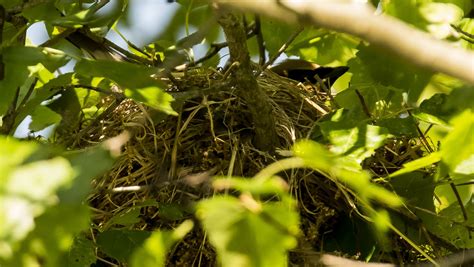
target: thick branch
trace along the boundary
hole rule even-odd
[[[265,151],[273,151],[277,143],[277,137],[275,124],[272,112],[272,107],[267,95],[259,87],[253,73],[249,54],[246,43],[247,37],[245,30],[239,19],[235,15],[217,10],[218,23],[223,27],[229,49],[231,62],[238,62],[239,66],[230,78],[237,89],[236,93],[245,100],[251,113],[255,131],[255,146],[259,149]]]
[[[272,0],[250,1],[220,0],[213,0],[221,5],[268,16],[290,23],[298,23],[311,24],[351,34],[359,37],[394,54],[401,59],[423,68],[434,71],[444,73],[463,80],[474,85],[474,53],[453,46],[446,41],[436,40],[426,33],[415,29],[396,19],[382,15],[376,15],[373,9],[367,5],[357,4],[339,3],[331,1],[310,1]]]

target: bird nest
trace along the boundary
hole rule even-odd
[[[234,93],[232,86],[226,90],[205,91],[228,80],[222,74],[205,71],[187,73],[169,85],[170,94],[199,89],[203,91],[187,99],[177,108],[178,116],[163,117],[141,104],[128,99],[121,102],[113,111],[103,116],[94,123],[83,123],[82,130],[87,129],[87,134],[75,135],[75,147],[83,148],[117,135],[125,130],[133,131],[133,138],[123,147],[123,152],[111,170],[93,181],[93,192],[88,198],[93,211],[93,224],[101,231],[117,227],[126,227],[130,229],[150,230],[171,228],[185,219],[193,216],[192,203],[215,194],[209,180],[215,175],[251,177],[266,166],[282,157],[292,146],[296,140],[307,137],[318,118],[330,111],[325,93],[312,86],[306,86],[268,71],[263,72],[258,78],[259,87],[269,96],[280,144],[275,155],[261,151],[251,144],[254,136],[251,116],[245,102]],[[333,183],[309,170],[297,170],[282,174],[298,203],[301,216],[303,236],[300,241],[304,247],[317,247],[321,233],[330,227],[343,200],[337,198],[337,190]],[[215,253],[205,240],[202,229],[196,228],[169,254],[167,266],[188,265],[194,262],[210,266],[215,264]],[[123,220],[132,212],[140,215],[132,220]]]

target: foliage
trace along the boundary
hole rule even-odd
[[[317,173],[337,187],[337,198],[343,198],[347,209],[339,215],[341,220],[327,237],[328,248],[350,254],[358,254],[366,260],[388,260],[382,256],[398,248],[387,236],[397,235],[425,260],[434,261],[433,257],[442,255],[444,250],[473,249],[474,242],[471,237],[474,226],[474,87],[444,75],[414,67],[355,37],[321,28],[306,27],[285,50],[285,54],[331,66],[348,65],[351,69],[333,86],[338,95],[324,103],[335,108],[314,122],[308,139],[296,141],[288,157],[271,164],[251,178],[225,176],[214,177],[213,188],[218,194],[198,201],[189,209],[172,207],[148,200],[113,217],[104,225],[93,225],[87,201],[94,179],[113,167],[118,149],[106,141],[82,150],[73,146],[72,132],[84,121],[100,120],[112,106],[127,98],[146,105],[154,111],[150,120],[178,114],[181,103],[165,81],[174,67],[184,63],[196,63],[194,48],[203,44],[213,50],[222,33],[208,1],[176,1],[177,11],[161,35],[141,49],[129,43],[126,51],[107,44],[103,38],[109,32],[120,33],[117,25],[127,24],[128,1],[118,1],[106,12],[101,9],[110,1],[38,1],[0,0],[0,134],[0,239],[0,266],[88,266],[105,259],[135,266],[165,266],[169,252],[196,228],[202,227],[222,266],[287,266],[288,252],[296,247],[302,238],[302,206],[288,186],[294,181],[283,181],[283,172],[297,168],[307,168]],[[473,50],[473,40],[462,33],[473,33],[474,25],[472,0],[414,0],[372,1],[379,6],[379,11],[458,46]],[[298,28],[262,17],[260,29],[269,55],[273,56]],[[168,220],[179,222],[171,229],[138,229],[142,208],[159,208]],[[49,39],[45,44],[33,45],[25,39],[27,29],[37,22],[44,23]],[[13,136],[21,129],[20,124],[30,119],[28,138],[22,139]],[[209,52],[209,59],[202,64],[207,67],[217,67],[220,55]],[[258,43],[249,38],[250,56],[258,58]],[[80,49],[68,43],[78,32],[83,37]],[[363,240],[369,232],[375,236],[356,249],[354,240]],[[357,230],[344,237],[340,235],[348,225]],[[188,211],[201,225],[185,219]],[[42,137],[45,129],[54,132],[49,138]],[[419,229],[427,230],[426,237],[418,236]],[[65,64],[74,64],[73,70],[68,72]],[[247,15],[245,20],[253,20],[255,16]],[[185,36],[176,35],[184,28]],[[128,60],[113,61],[110,57]]]

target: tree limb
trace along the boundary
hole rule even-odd
[[[247,35],[243,26],[239,19],[231,13],[224,12],[217,7],[217,21],[222,27],[224,31],[229,49],[231,62],[238,62],[238,66],[230,77],[236,89],[236,94],[244,99],[247,104],[252,117],[255,133],[255,146],[262,151],[273,151],[278,141],[275,124],[272,112],[272,107],[267,95],[259,87],[254,75],[246,42]]]
[[[412,27],[394,18],[383,15],[376,15],[374,9],[367,5],[345,3],[329,1],[310,1],[272,0],[250,1],[220,0],[213,0],[223,6],[264,15],[289,23],[299,23],[316,25],[330,29],[347,33],[357,36],[391,53],[399,58],[415,65],[432,71],[445,73],[474,85],[474,53],[454,46],[447,42],[435,39],[428,34]]]

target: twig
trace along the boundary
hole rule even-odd
[[[355,89],[355,92],[360,102],[364,112],[367,116],[370,120],[371,119],[374,124],[375,124],[375,120],[374,120],[366,103],[364,98],[358,89]]]
[[[261,28],[261,24],[260,17],[257,15],[255,15],[255,24],[256,38],[258,46],[259,52],[259,65],[263,66],[265,64],[266,58],[265,50],[265,45],[263,35]]]
[[[407,107],[405,107],[407,112],[409,115],[411,117],[416,121],[415,126],[422,142],[422,143],[428,152],[430,153],[434,152],[434,150],[430,145],[424,134],[419,127],[418,123],[414,117],[413,116],[409,108]]]
[[[141,63],[147,65],[151,65],[153,62],[153,60],[148,60],[145,58],[138,56],[127,50],[123,48],[112,42],[106,38],[103,38],[103,42],[106,46],[110,47],[116,51],[116,52],[120,53],[125,57],[129,59],[132,59],[138,63]],[[141,50],[140,50],[134,46],[135,49],[141,52]]]
[[[336,101],[335,100],[332,94],[330,89],[326,84],[319,76],[320,75],[315,74],[314,76],[316,79],[318,83],[321,87],[326,93],[329,98],[331,103],[332,103],[335,108],[339,109],[340,107]]]
[[[186,67],[192,67],[197,65],[211,58],[215,55],[222,49],[228,46],[228,42],[223,42],[219,43],[214,43],[210,45],[210,48],[206,55],[199,59],[193,62],[186,64]],[[251,38],[252,37],[257,34],[255,28],[251,28],[251,29],[247,34],[247,39]]]
[[[374,9],[367,4],[333,1],[300,1],[280,0],[278,4],[276,1],[246,1],[224,0],[213,0],[219,5],[268,16],[291,24],[309,24],[351,34],[369,42],[370,44],[381,48],[402,60],[409,62],[424,69],[444,73],[463,80],[474,85],[474,75],[472,75],[472,62],[474,62],[474,52],[468,51],[462,48],[456,47],[447,41],[437,40],[427,33],[416,29],[393,17],[382,15],[377,15]],[[295,12],[287,12],[289,7]]]
[[[275,62],[275,61],[289,46],[295,39],[304,29],[304,27],[300,26],[297,31],[292,34],[288,39],[280,48],[277,53],[270,58],[269,61],[264,64],[261,69],[257,74],[257,76]]]
[[[474,34],[469,33],[463,30],[459,27],[453,24],[449,25],[456,30],[456,31],[469,38],[470,40],[471,38],[470,42],[474,42]]]
[[[227,47],[227,42],[221,42],[223,43],[219,43],[211,44],[211,48],[210,49],[206,54],[206,55],[199,59],[186,65],[186,67],[192,67],[197,65],[211,58],[215,55],[218,54],[219,51],[225,47]]]
[[[113,92],[108,90],[105,90],[101,88],[88,85],[79,84],[75,84],[73,85],[62,86],[56,87],[52,87],[51,90],[56,90],[64,88],[67,89],[81,88],[89,90],[94,91],[105,94],[105,95],[109,95],[113,94]]]
[[[19,106],[17,107],[21,108],[24,107],[24,106],[29,99],[33,92],[38,80],[38,77],[35,77],[27,92],[21,102]]]
[[[455,184],[452,182],[449,183],[449,184],[454,193],[458,203],[459,204],[463,215],[464,221],[467,221],[468,219],[467,211],[466,210],[463,203],[458,191]]]

